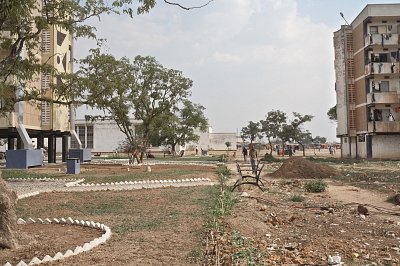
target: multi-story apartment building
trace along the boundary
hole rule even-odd
[[[341,157],[377,159],[400,159],[400,68],[399,64],[400,38],[400,4],[372,4],[366,6],[350,25],[344,25],[334,33],[335,62],[336,82],[335,87],[337,99],[336,109],[337,113],[337,136],[341,141]]]
[[[0,117],[0,139],[7,139],[7,146],[9,150],[25,148],[24,143],[17,129],[20,123],[24,127],[30,139],[36,141],[36,148],[48,148],[48,162],[55,162],[56,158],[57,143],[61,142],[56,140],[62,139],[62,156],[64,162],[66,160],[68,145],[68,139],[70,132],[70,107],[65,105],[56,104],[43,101],[44,102],[28,102],[19,103],[20,107],[20,115],[15,111],[4,117]],[[36,56],[42,63],[49,64],[55,68],[60,72],[72,73],[72,36],[65,30],[53,26],[45,30],[41,31],[40,41],[41,45],[36,52]],[[54,97],[54,93],[49,84],[59,84],[63,81],[47,74],[41,74],[26,82],[24,89],[35,87],[37,89],[39,88],[43,96],[50,98]],[[41,10],[31,10],[35,13],[40,16]],[[7,51],[3,51],[4,56]]]

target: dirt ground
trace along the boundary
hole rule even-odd
[[[397,162],[369,162],[336,164],[332,166],[341,178],[332,177],[324,179],[328,184],[327,192],[320,193],[305,193],[304,183],[315,178],[312,174],[299,177],[272,177],[268,175],[283,166],[280,162],[267,164],[264,168],[263,180],[266,188],[265,193],[254,186],[242,186],[233,195],[239,199],[231,216],[227,215],[220,220],[226,230],[214,233],[213,242],[206,243],[203,230],[205,207],[201,203],[207,200],[207,187],[173,188],[153,189],[115,192],[111,191],[75,193],[47,193],[18,201],[17,212],[18,216],[49,218],[70,217],[104,223],[111,227],[113,234],[110,240],[88,252],[54,263],[60,265],[204,265],[204,261],[199,263],[195,258],[213,243],[206,265],[327,265],[328,256],[340,255],[345,265],[400,265],[400,207],[386,201],[388,197],[400,191],[400,168]],[[22,244],[18,250],[0,250],[0,265],[8,261],[14,264],[22,258],[28,264],[30,258],[67,250],[99,236],[101,231],[83,227],[52,225],[18,225],[18,234]],[[215,167],[163,165],[152,168],[153,178],[163,176],[164,168],[173,167],[189,170],[193,169],[196,173],[188,174],[184,170],[179,178],[194,177],[210,177],[216,180]],[[103,166],[90,169],[91,174],[102,176],[119,175],[128,172],[125,166]],[[361,216],[356,210],[360,203],[369,210],[369,215]],[[302,202],[293,202],[293,196],[303,196]],[[235,182],[237,176],[235,172],[228,182]],[[38,171],[58,171],[57,167]],[[138,173],[143,173],[143,169],[137,168]],[[166,179],[175,177],[165,175]],[[234,169],[234,163],[229,167]],[[247,195],[241,196],[244,191]]]

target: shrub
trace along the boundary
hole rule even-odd
[[[266,153],[262,159],[261,160],[261,161],[270,162],[277,162],[281,160],[275,158],[272,154]]]
[[[301,195],[294,195],[289,199],[293,202],[302,202],[304,201],[304,197]]]
[[[324,192],[328,186],[328,184],[322,180],[312,180],[314,181],[309,181],[305,183],[304,187],[307,192],[317,193]]]

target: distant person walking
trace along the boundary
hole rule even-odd
[[[251,144],[249,146],[250,151],[249,152],[250,160],[253,174],[257,173],[256,172],[256,160],[258,159],[257,152],[254,148],[254,146],[255,145]]]
[[[242,152],[244,160],[245,163],[247,158],[248,154],[248,151],[246,147],[244,145],[242,151]]]

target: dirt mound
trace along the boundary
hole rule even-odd
[[[15,192],[7,188],[5,183],[0,177],[0,248],[16,248],[16,242],[14,233],[16,228],[16,204],[17,196]]]
[[[272,177],[283,178],[326,178],[337,175],[340,173],[331,166],[315,163],[301,157],[293,157],[286,160],[278,170],[268,175]]]

